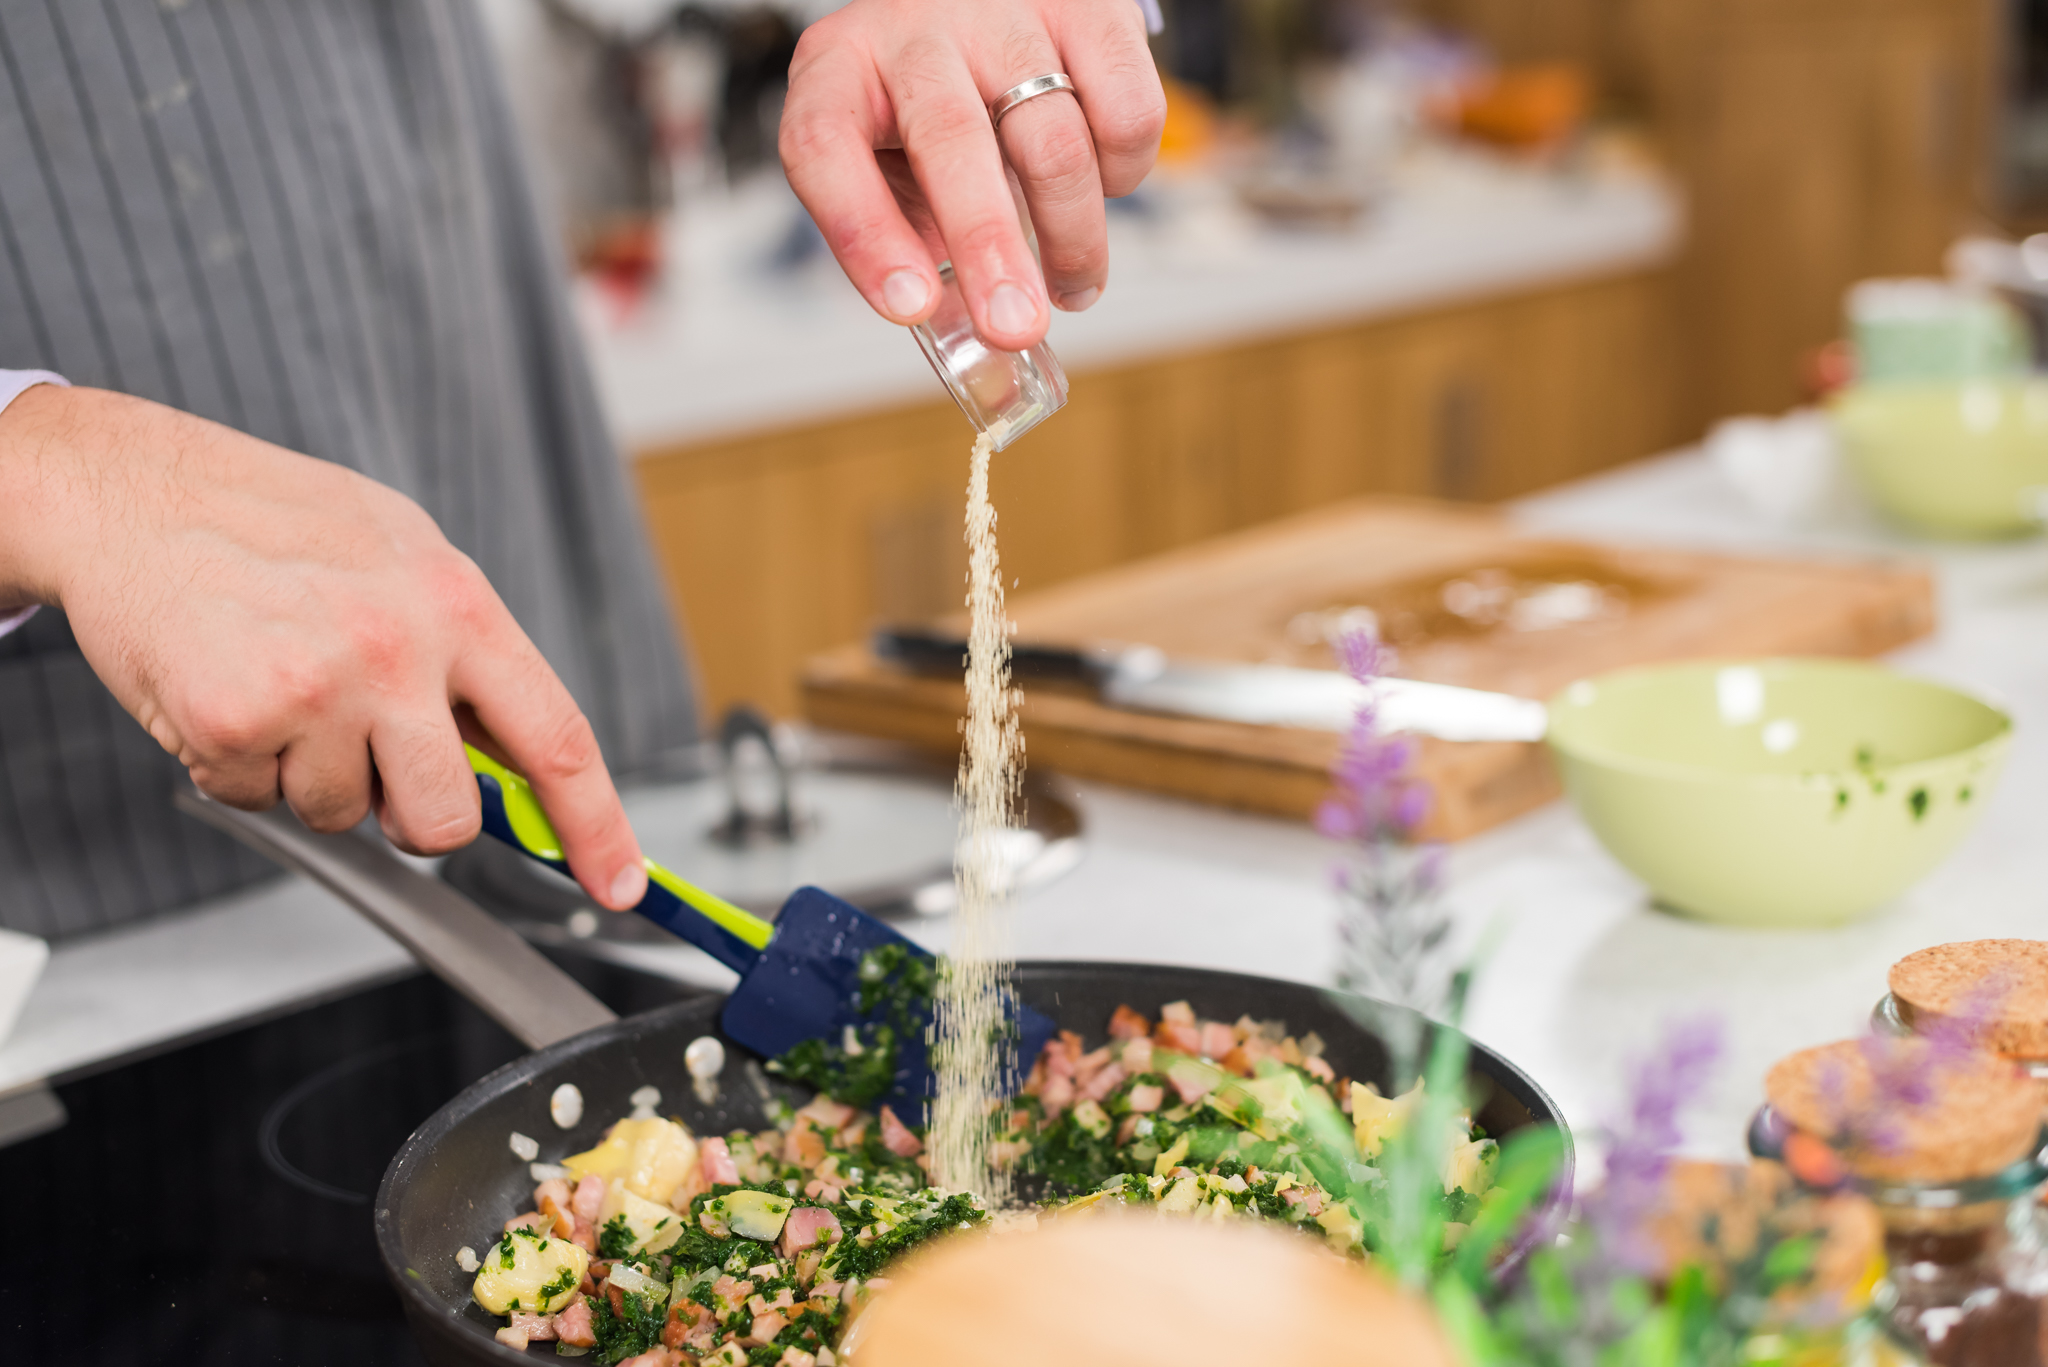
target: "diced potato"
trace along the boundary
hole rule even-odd
[[[1072,1118],[1075,1125],[1098,1138],[1105,1136],[1109,1133],[1112,1123],[1111,1116],[1094,1100],[1084,1100],[1073,1108]]]
[[[1202,1193],[1198,1178],[1190,1176],[1177,1180],[1157,1202],[1159,1211],[1184,1213],[1193,1211],[1202,1200]]]
[[[1363,1238],[1363,1226],[1357,1214],[1346,1201],[1335,1201],[1324,1209],[1316,1218],[1316,1223],[1324,1230],[1328,1243],[1340,1252],[1355,1249]]]
[[[1378,1157],[1387,1142],[1400,1132],[1423,1097],[1423,1084],[1419,1082],[1407,1092],[1395,1098],[1382,1097],[1372,1086],[1354,1081],[1351,1085],[1352,1116],[1356,1142],[1361,1156],[1368,1159]]]
[[[703,1215],[711,1221],[728,1229],[732,1235],[769,1243],[778,1238],[794,1201],[787,1197],[754,1190],[740,1190],[706,1203]]]
[[[622,1217],[634,1240],[635,1251],[652,1254],[666,1250],[681,1237],[686,1218],[669,1207],[635,1194],[622,1179],[611,1179],[597,1224],[601,1230],[614,1219]]]
[[[1454,1145],[1447,1157],[1442,1174],[1443,1190],[1448,1193],[1461,1188],[1473,1197],[1482,1195],[1492,1187],[1499,1154],[1499,1145],[1491,1139],[1478,1139]]]
[[[534,1314],[550,1314],[564,1307],[574,1297],[588,1267],[588,1255],[578,1245],[561,1238],[540,1238],[520,1230],[506,1236],[483,1255],[481,1268],[474,1282],[472,1294],[480,1305],[494,1315],[504,1315],[516,1310]]]
[[[1165,1177],[1188,1156],[1190,1145],[1190,1136],[1184,1132],[1172,1146],[1158,1156],[1154,1165],[1154,1176]]]
[[[1227,1082],[1208,1098],[1208,1105],[1265,1140],[1280,1140],[1301,1120],[1304,1090],[1297,1074],[1276,1072],[1253,1080]]]
[[[572,1181],[594,1174],[609,1181],[620,1178],[631,1192],[648,1200],[667,1204],[695,1171],[697,1160],[696,1142],[684,1127],[661,1116],[617,1121],[597,1147],[564,1160]]]

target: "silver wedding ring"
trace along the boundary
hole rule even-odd
[[[1019,105],[1040,95],[1063,90],[1078,96],[1071,78],[1063,73],[1052,73],[1032,78],[1014,86],[1002,94],[991,107],[992,122],[998,129],[1004,116]]]

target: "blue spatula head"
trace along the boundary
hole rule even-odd
[[[804,888],[791,895],[777,914],[773,938],[733,991],[720,1021],[728,1036],[771,1059],[812,1038],[838,1042],[847,1027],[868,1024],[874,1013],[860,1010],[862,960],[874,951],[895,945],[929,965],[934,957],[885,923],[817,888]],[[924,1124],[934,1081],[923,1034],[901,1043],[895,1082],[884,1100],[909,1124]],[[1057,1028],[1051,1017],[1020,1003],[1017,1024],[1017,1079],[1022,1079]]]

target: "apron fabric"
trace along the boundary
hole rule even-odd
[[[605,429],[562,288],[563,263],[534,209],[486,36],[468,0],[0,0],[0,367],[55,369],[73,382],[145,396],[362,472],[415,498],[480,566],[588,715],[616,772],[640,769],[697,734],[690,683],[620,460]],[[236,889],[274,870],[169,805],[182,774],[97,683],[58,612],[45,611],[0,643],[0,925],[60,940]]]

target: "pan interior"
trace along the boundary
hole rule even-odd
[[[677,1116],[697,1135],[767,1127],[767,1101],[776,1095],[800,1105],[809,1092],[769,1080],[754,1055],[725,1038],[728,1063],[718,1094],[708,1102],[693,1093],[683,1062],[684,1048],[699,1035],[714,1035],[723,997],[705,996],[620,1021],[518,1060],[466,1089],[412,1135],[389,1167],[378,1195],[376,1218],[379,1247],[433,1361],[510,1361],[514,1355],[490,1338],[497,1324],[469,1299],[471,1277],[457,1266],[456,1252],[466,1245],[480,1253],[506,1220],[529,1206],[533,1179],[509,1146],[515,1130],[539,1141],[542,1161],[552,1161],[593,1146],[612,1122],[631,1110],[630,1094],[647,1085],[661,1090],[660,1112]],[[1231,973],[1140,964],[1024,963],[1018,967],[1018,995],[1094,1045],[1103,1041],[1108,1018],[1119,1003],[1153,1014],[1165,1002],[1186,999],[1208,1018],[1281,1019],[1294,1033],[1318,1032],[1337,1072],[1392,1088],[1387,1048],[1322,988]],[[1475,1042],[1470,1069],[1475,1118],[1497,1138],[1534,1123],[1563,1124],[1555,1106],[1536,1084],[1511,1064]],[[549,1120],[549,1095],[562,1083],[574,1083],[585,1097],[582,1121],[565,1132]]]

